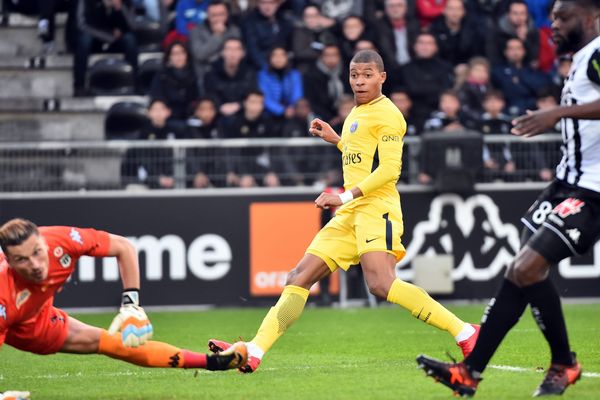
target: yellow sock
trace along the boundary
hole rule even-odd
[[[300,316],[303,310],[309,294],[308,290],[298,286],[288,285],[284,289],[277,303],[269,310],[252,342],[266,353],[275,342]]]
[[[440,329],[448,332],[454,337],[458,335],[462,329],[465,323],[435,300],[430,297],[426,291],[419,287],[396,278],[389,291],[387,298],[388,301],[399,305],[410,311],[416,318]]]

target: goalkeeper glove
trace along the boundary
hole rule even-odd
[[[7,391],[3,393],[0,393],[0,400],[29,400],[30,398],[30,392],[26,391]]]
[[[137,347],[144,344],[147,340],[151,339],[153,332],[153,328],[143,308],[139,306],[139,290],[135,289],[126,289],[123,293],[121,306],[118,314],[113,320],[108,331],[111,335],[121,331],[122,343],[127,347]]]

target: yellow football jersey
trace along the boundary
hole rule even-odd
[[[403,137],[406,131],[406,123],[400,111],[388,98],[382,95],[369,103],[354,107],[344,122],[341,139],[337,146],[342,152],[343,173],[345,190],[349,190],[356,186],[360,188],[364,196],[350,203],[362,203],[372,196],[380,198],[387,198],[391,200],[399,199],[396,185],[401,173],[403,142]]]

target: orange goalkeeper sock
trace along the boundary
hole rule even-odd
[[[106,331],[101,331],[98,353],[113,358],[122,360],[139,366],[161,368],[206,368],[207,364],[207,358],[206,354],[200,354],[187,350],[181,349],[166,343],[155,341],[149,341],[137,348],[125,347],[122,343],[120,334],[111,335]]]

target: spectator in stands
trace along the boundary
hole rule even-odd
[[[172,150],[167,148],[132,148],[127,150],[121,168],[121,174],[124,185],[140,184],[152,188],[166,189],[175,187]],[[165,103],[159,100],[153,100],[148,109],[148,123],[140,135],[139,140],[161,140],[181,138],[185,135],[177,126],[169,123],[171,111]]]
[[[501,90],[507,102],[507,113],[512,116],[522,115],[529,109],[533,109],[535,106],[536,95],[539,90],[549,84],[548,78],[543,74],[534,70],[525,64],[526,52],[524,44],[520,38],[511,38],[506,43],[504,54],[507,62],[493,67],[492,74],[492,80],[493,86]]]
[[[503,61],[502,52],[506,45],[506,42],[512,38],[517,37],[524,43],[526,52],[526,58],[525,62],[536,68],[537,64],[540,42],[539,33],[534,23],[529,17],[527,6],[524,0],[512,0],[509,5],[508,10],[497,22],[496,26],[488,32],[490,35],[487,40],[487,45],[486,54],[492,65],[500,64]]]
[[[177,0],[175,21],[176,25],[176,35],[172,38],[175,40],[186,40],[188,37],[190,28],[196,25],[202,24],[205,20],[207,16],[207,9],[212,0]]]
[[[226,186],[255,187],[261,180],[264,186],[279,186],[279,179],[275,173],[270,154],[267,148],[248,145],[243,148],[231,148],[227,150],[226,163]],[[246,96],[243,109],[235,116],[230,127],[222,133],[222,137],[229,138],[256,138],[275,137],[279,136],[278,126],[274,122],[265,112],[265,97],[261,91],[251,91]]]
[[[203,82],[204,75],[208,70],[209,64],[217,59],[221,53],[225,41],[230,38],[241,38],[241,32],[239,28],[230,21],[229,14],[227,7],[223,1],[213,0],[207,9],[207,19],[202,23],[194,26],[189,30],[190,47],[196,74],[199,82]]]
[[[478,130],[484,135],[510,134],[511,124],[511,118],[503,113],[505,102],[502,92],[497,90],[490,90],[484,95],[483,106],[484,111],[479,120]],[[516,169],[509,144],[495,144],[484,144],[483,151],[483,161],[484,167],[488,175],[493,179],[501,178],[506,179],[513,175]]]
[[[341,51],[343,62],[344,65],[348,65],[355,52],[355,46],[358,41],[362,39],[371,39],[371,35],[367,30],[365,22],[361,17],[352,15],[353,16],[346,17],[341,23],[341,36],[339,40],[339,44]]]
[[[469,61],[467,79],[459,89],[458,92],[462,107],[463,112],[467,118],[465,122],[467,127],[471,129],[476,128],[483,112],[483,104],[486,93],[491,89],[490,76],[490,66],[488,61],[483,57],[474,57]]]
[[[476,20],[467,16],[463,0],[447,0],[444,9],[443,14],[436,18],[429,27],[430,32],[435,36],[439,50],[438,54],[443,59],[454,65],[465,63],[474,56],[479,55],[483,53],[483,42],[480,37],[479,30]]]
[[[328,121],[336,114],[338,102],[344,94],[349,92],[348,83],[348,72],[346,67],[342,63],[340,51],[338,47],[334,44],[329,44],[324,47],[318,59],[304,75],[303,79],[305,96],[310,103],[313,111],[321,119]]]
[[[290,64],[288,54],[284,46],[276,46],[269,52],[269,64],[261,69],[258,74],[258,85],[260,89],[264,94],[265,102],[265,108],[268,114],[278,119],[293,117],[295,104],[303,95],[303,81],[299,71],[293,68]]]
[[[130,12],[121,0],[112,0],[108,2],[101,0],[79,0],[78,7],[78,30],[75,47],[73,75],[74,89],[74,96],[83,96],[87,94],[85,87],[88,59],[91,52],[99,50],[111,52],[123,52],[126,60],[133,68],[134,76],[137,72],[137,62],[138,54],[136,38],[132,32],[126,15]]]
[[[373,0],[311,0],[311,2],[319,7],[321,11],[326,17],[341,21],[351,15],[358,16],[363,16],[365,9],[365,2],[373,2]]]
[[[282,13],[278,11],[282,0],[258,0],[257,7],[248,14],[244,20],[242,26],[248,54],[255,67],[260,69],[268,65],[268,54],[270,49],[277,44],[282,44],[287,50],[293,31],[293,23]]]
[[[451,132],[460,131],[465,129],[465,117],[461,110],[461,103],[457,92],[453,90],[447,90],[442,92],[439,98],[439,108],[431,114],[431,117],[425,122],[424,131],[438,131]]]
[[[443,13],[446,4],[446,0],[416,0],[416,6],[417,16],[422,30],[426,30],[433,21]]]
[[[424,32],[419,34],[416,40],[414,48],[415,52],[415,58],[401,68],[402,78],[404,86],[413,102],[413,115],[416,126],[423,126],[424,122],[437,107],[440,94],[445,90],[452,87],[453,83],[453,70],[451,65],[437,56],[437,45],[434,37],[429,33]]]
[[[343,124],[346,118],[350,113],[352,109],[355,105],[354,97],[349,94],[343,94],[337,103],[336,112],[334,117],[328,120],[333,129],[337,132],[342,132]]]
[[[256,73],[245,57],[245,50],[241,39],[231,38],[225,41],[221,53],[221,57],[211,65],[211,70],[206,74],[204,87],[207,93],[216,98],[219,105],[219,114],[225,118],[225,124],[234,115],[240,111],[243,100],[249,91],[257,89],[257,82]]]
[[[164,54],[162,69],[155,76],[149,94],[152,99],[160,99],[166,103],[172,110],[172,119],[183,121],[187,118],[189,109],[193,101],[199,97],[197,81],[191,61],[189,51],[184,43],[178,42],[174,42],[169,45]]]
[[[323,16],[318,8],[313,5],[309,5],[304,8],[302,22],[295,27],[293,33],[292,50],[296,67],[304,74],[317,59],[326,45],[335,43],[335,37],[329,29],[335,24],[335,21]]]
[[[407,10],[408,12],[407,0],[385,0],[385,14],[375,25],[379,48],[387,70],[394,71],[399,67],[408,63],[413,56],[413,46],[420,29],[418,21],[413,18],[407,18]]]
[[[212,97],[204,96],[195,101],[192,108],[193,111],[191,117],[186,121],[187,125],[187,133],[186,137],[192,139],[215,139],[219,137],[217,103]]]
[[[412,136],[417,135],[422,131],[422,127],[417,125],[416,124],[412,115],[412,110],[413,104],[411,99],[407,91],[400,88],[392,91],[389,96],[390,99],[396,106],[401,112],[407,124],[406,135]]]
[[[221,166],[220,158],[218,152],[210,148],[192,148],[187,151],[186,156],[186,174],[189,178],[188,185],[194,188],[205,188],[212,187],[214,183],[210,177],[215,177]],[[219,137],[217,105],[215,101],[209,97],[201,97],[195,103],[192,116],[187,120],[187,137],[193,139],[215,139]]]

